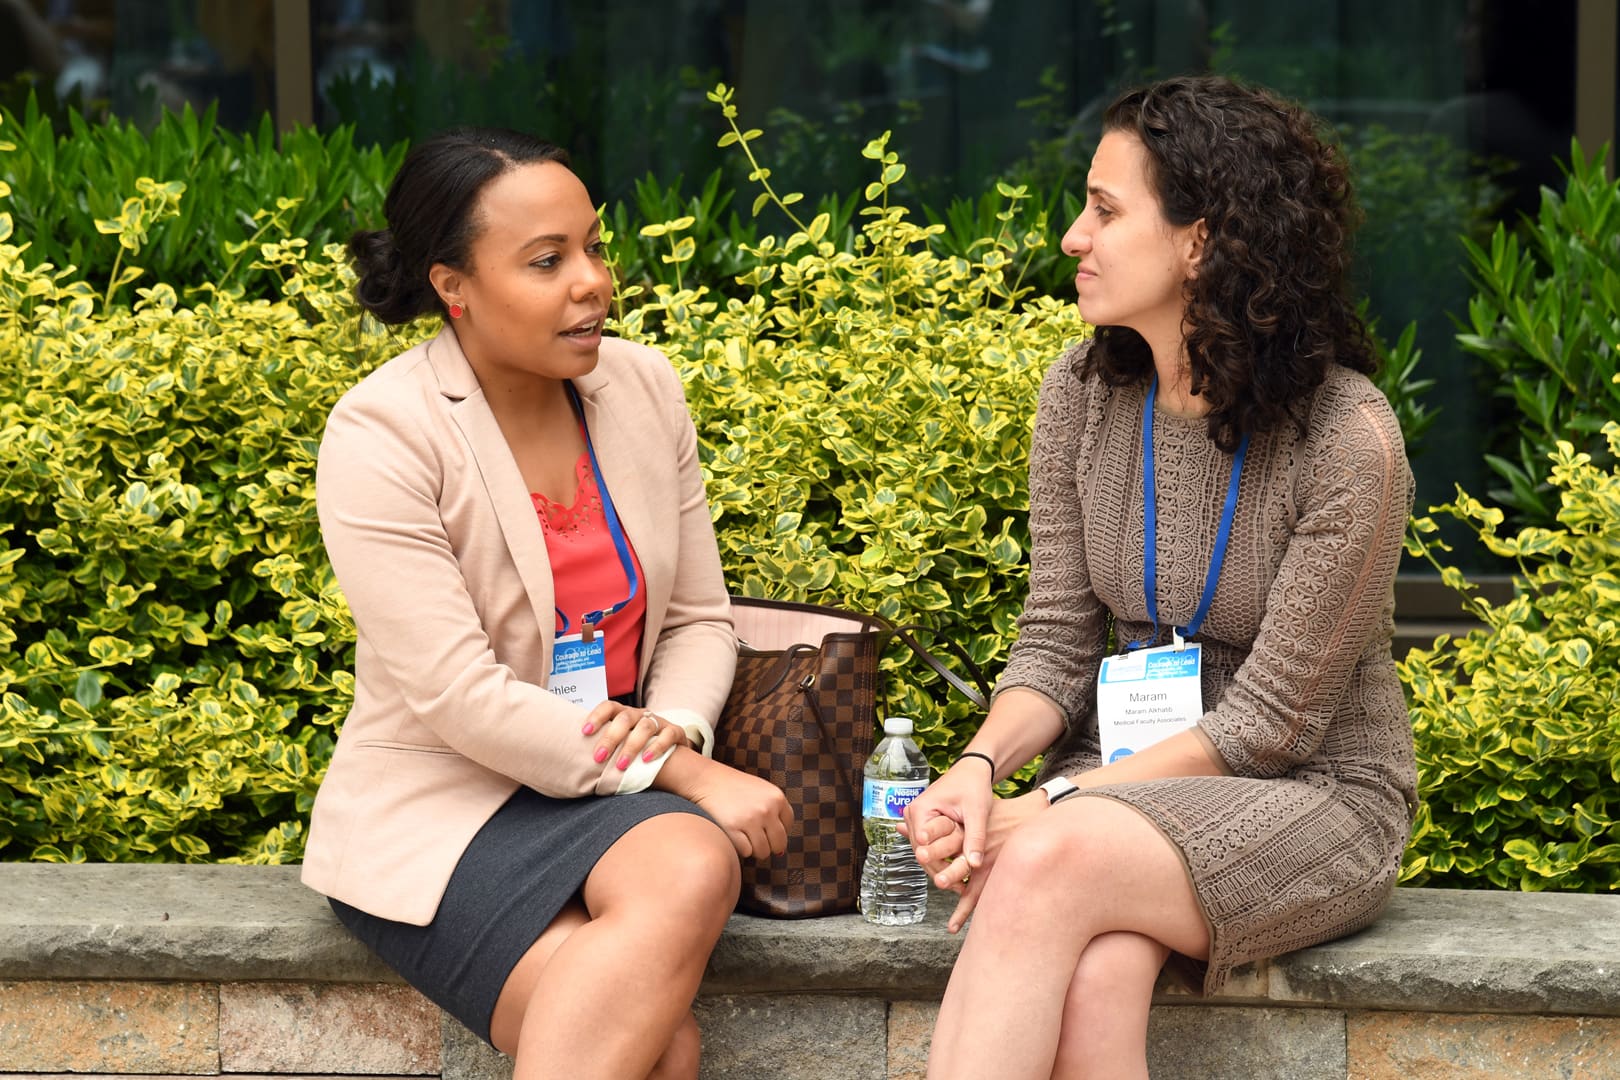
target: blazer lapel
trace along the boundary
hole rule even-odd
[[[614,389],[601,364],[592,373],[574,380],[583,408],[592,446],[625,534],[643,563],[642,589],[647,607],[642,652],[643,666],[652,653],[658,623],[667,604],[668,581],[663,574],[655,579],[664,591],[654,596],[655,585],[646,580],[645,566],[648,554],[671,541],[667,535],[660,535],[654,509],[637,456],[648,440],[625,425],[633,420],[623,414],[625,410],[612,407]]]
[[[542,530],[518,466],[452,330],[446,327],[431,344],[429,353],[444,395],[454,400],[450,414],[465,438],[482,478],[488,499],[531,605],[548,654],[556,623],[554,584]]]

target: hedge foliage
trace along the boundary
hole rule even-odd
[[[769,200],[793,219],[797,231],[744,247],[754,266],[737,279],[748,298],[714,297],[706,286],[657,285],[623,316],[620,333],[664,349],[683,372],[703,448],[708,491],[725,566],[733,588],[751,595],[847,604],[899,621],[937,625],[992,674],[1003,665],[1027,582],[1027,454],[1036,396],[1046,365],[1087,331],[1072,303],[1029,294],[1018,270],[1053,241],[1044,219],[1026,231],[1017,229],[1027,191],[1002,185],[994,232],[982,238],[971,257],[941,254],[929,243],[945,226],[918,224],[888,197],[906,171],[884,136],[863,149],[875,176],[866,188],[852,251],[831,241],[832,215],[797,218],[798,194],[776,194],[767,169],[751,161],[764,187],[754,208]],[[920,744],[942,769],[971,735],[970,707],[912,664],[893,671],[891,709],[915,717]],[[695,255],[684,218],[642,229],[667,243],[666,259],[677,268]],[[758,133],[733,127],[721,144],[748,148]],[[709,95],[735,124],[729,89],[719,87]]]
[[[429,320],[390,334],[357,313],[341,248],[297,239],[281,202],[251,243],[218,235],[196,241],[241,271],[226,284],[132,272],[172,253],[175,224],[203,191],[169,174],[135,174],[107,193],[112,210],[92,223],[110,253],[100,279],[41,255],[40,225],[19,228],[19,193],[1,181],[0,311],[0,741],[0,858],[290,861],[302,855],[302,823],[349,698],[354,628],[323,556],[313,511],[313,464],[322,424],[337,397],[371,367],[434,330]],[[1025,187],[1004,185],[974,204],[985,235],[965,241],[966,220],[920,223],[892,198],[907,173],[883,137],[865,147],[872,179],[862,197],[807,202],[777,191],[751,148],[759,133],[733,128],[724,141],[746,155],[767,207],[794,223],[782,232],[717,223],[727,199],[706,187],[693,205],[667,188],[646,186],[640,212],[666,207],[663,218],[624,236],[633,218],[607,211],[627,276],[615,330],[665,349],[682,372],[698,425],[718,537],[734,589],[847,604],[943,627],[993,674],[1003,661],[1025,585],[1027,440],[1042,369],[1085,330],[1072,304],[1029,292],[1024,272],[1050,262],[1057,227]],[[1415,656],[1402,670],[1414,697],[1425,807],[1405,874],[1413,882],[1612,888],[1614,835],[1602,789],[1616,778],[1614,656],[1615,492],[1573,448],[1554,471],[1571,518],[1559,529],[1496,539],[1491,512],[1461,496],[1453,509],[1526,560],[1522,597],[1487,618],[1493,629]],[[911,665],[896,667],[890,708],[918,718],[920,740],[937,767],[955,754],[973,726],[969,708]],[[1385,390],[1398,405],[1420,391],[1410,329],[1395,348]],[[0,176],[16,175],[19,147],[0,145]],[[710,95],[734,125],[729,90]],[[1414,406],[1402,424],[1427,422]]]
[[[301,853],[303,819],[350,695],[352,624],[326,564],[312,508],[314,458],[325,416],[343,389],[393,345],[359,324],[336,248],[312,257],[301,238],[256,247],[255,263],[282,281],[285,298],[271,303],[204,287],[189,305],[166,282],[136,289],[132,304],[113,303],[63,268],[31,261],[8,212],[0,216],[0,504],[0,850],[8,857],[60,860],[238,859],[277,862]],[[148,228],[174,219],[176,198],[146,177],[126,217],[133,256]]]
[[[99,291],[67,269],[31,259],[9,213],[0,215],[0,449],[11,470],[0,496],[0,851],[14,859],[290,861],[302,854],[302,823],[351,695],[353,626],[323,555],[313,508],[313,469],[322,423],[338,396],[372,366],[433,329],[423,321],[394,336],[358,315],[341,249],[265,239],[251,251],[253,269],[281,283],[279,300],[245,299],[234,289],[199,287],[189,301],[165,283]],[[1023,589],[1025,449],[1042,367],[1083,331],[1071,304],[1021,297],[1015,259],[1047,242],[1044,231],[988,237],[974,259],[934,255],[925,229],[884,200],[905,169],[879,140],[870,150],[874,181],[851,252],[828,240],[826,214],[786,238],[767,236],[752,248],[748,299],[713,300],[705,288],[658,283],[626,309],[618,332],[664,346],[683,372],[701,428],[717,528],[734,588],[870,606],[899,621],[951,619],[963,644],[987,667],[998,666]],[[140,176],[118,222],[122,265],[138,265],[192,192]],[[967,707],[905,669],[893,681],[897,707],[916,715],[935,760],[965,738]],[[667,244],[673,275],[693,253],[679,221],[650,225],[639,239]],[[1007,224],[1024,193],[1008,189]]]
[[[1620,466],[1598,467],[1590,455],[1561,440],[1553,453],[1549,484],[1557,499],[1556,528],[1527,527],[1512,535],[1498,535],[1504,513],[1459,492],[1456,501],[1435,509],[1468,523],[1492,554],[1517,561],[1515,596],[1499,607],[1474,598],[1468,606],[1486,625],[1458,639],[1440,638],[1433,649],[1412,651],[1399,668],[1409,692],[1419,761],[1422,804],[1401,874],[1405,882],[1446,886],[1605,891],[1620,889],[1620,639]],[[1433,561],[1454,588],[1469,589],[1459,572],[1440,563],[1433,519],[1415,520],[1408,549]],[[1620,456],[1620,423],[1610,422],[1603,430],[1611,462]]]
[[[277,134],[267,113],[255,133],[239,134],[216,126],[215,111],[166,113],[149,133],[116,118],[92,124],[70,109],[62,131],[31,94],[20,118],[0,110],[13,149],[0,158],[0,181],[8,182],[15,230],[29,242],[20,257],[30,266],[49,263],[114,294],[134,279],[118,280],[129,259],[121,225],[141,178],[183,193],[170,213],[149,220],[142,265],[146,283],[166,283],[191,302],[194,291],[239,289],[252,298],[278,299],[283,274],[255,258],[259,243],[298,236],[318,251],[326,242],[342,242],[358,227],[377,227],[386,187],[403,159],[407,145],[357,146],[350,125],[323,134],[307,128]]]

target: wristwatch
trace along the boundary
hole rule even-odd
[[[1064,776],[1058,776],[1039,785],[1040,789],[1046,794],[1049,806],[1054,805],[1063,799],[1078,793],[1080,789]]]

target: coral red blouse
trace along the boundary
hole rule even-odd
[[[565,507],[536,492],[530,495],[543,529],[552,573],[556,607],[568,617],[568,634],[579,633],[583,612],[605,610],[625,599],[630,587],[607,525],[601,495],[587,450],[576,462],[577,491],[573,504]],[[598,630],[604,634],[608,693],[615,698],[635,692],[646,607],[644,583],[627,606],[604,619]],[[633,547],[626,536],[626,545],[639,582],[642,571]],[[557,632],[562,634],[562,619],[557,620]]]

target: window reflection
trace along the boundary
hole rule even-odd
[[[1448,497],[1454,481],[1481,492],[1491,485],[1481,460],[1483,432],[1510,421],[1454,344],[1451,316],[1464,311],[1470,290],[1458,241],[1536,207],[1541,184],[1557,185],[1574,123],[1576,0],[1527,5],[1505,0],[923,0],[486,0],[0,0],[0,103],[17,110],[32,89],[48,114],[69,106],[150,124],[162,109],[217,107],[222,126],[250,130],[276,105],[277,71],[305,81],[313,92],[313,113],[280,120],[354,125],[358,141],[390,144],[459,122],[525,127],[571,148],[600,199],[629,201],[646,174],[693,193],[716,167],[746,188],[738,158],[714,146],[721,127],[703,92],[721,80],[735,87],[744,125],[763,127],[773,179],[808,196],[858,191],[871,176],[859,147],[885,129],[910,169],[901,197],[943,212],[952,199],[987,192],[998,178],[1025,184],[1057,214],[1081,189],[1101,107],[1125,83],[1196,69],[1238,74],[1299,98],[1340,128],[1368,216],[1361,240],[1361,284],[1387,338],[1413,320],[1445,419],[1418,448],[1419,506]]]
[[[187,105],[198,111],[217,105],[221,124],[248,129],[274,106],[273,0],[0,0],[0,76],[12,82],[7,105],[31,88],[43,98],[47,108],[72,106],[93,115],[109,113],[144,123],[152,123],[163,109],[178,111]]]

